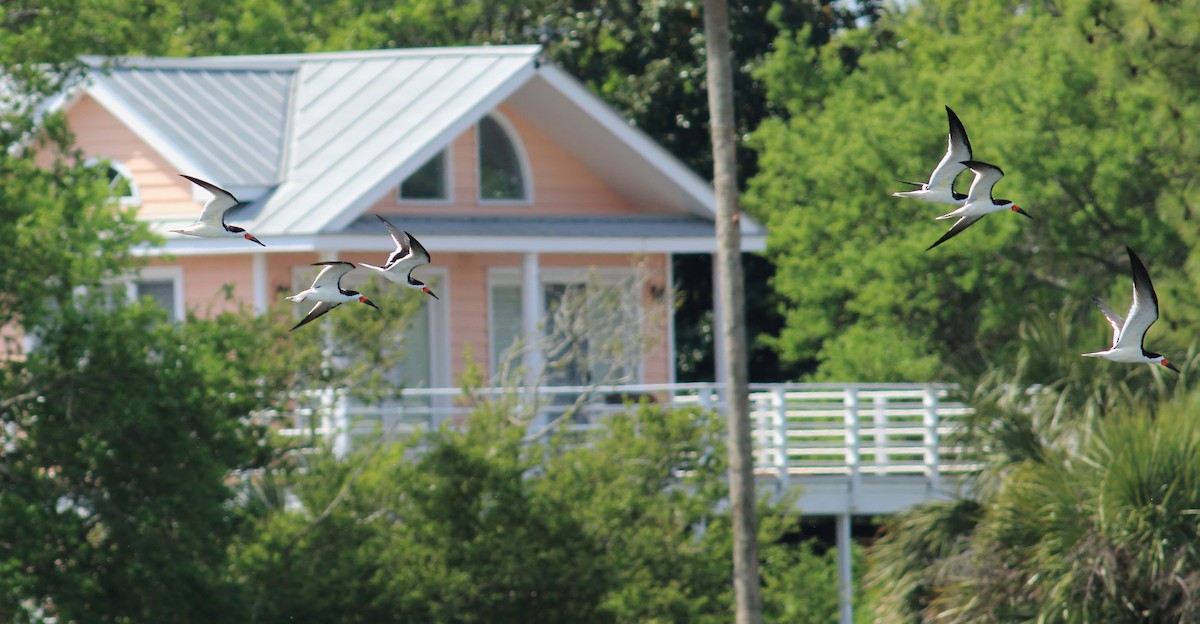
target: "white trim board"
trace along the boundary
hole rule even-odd
[[[574,254],[686,253],[716,253],[715,237],[636,238],[632,237],[497,237],[420,235],[421,242],[435,256],[440,253],[551,253]],[[395,248],[387,236],[369,235],[330,234],[318,235],[261,237],[266,246],[260,253],[288,253],[333,250],[390,252]],[[135,249],[134,254],[140,256],[172,255],[176,256],[246,254],[254,252],[246,248],[247,241],[235,239],[205,239],[171,236],[161,247],[142,246]],[[767,235],[742,237],[742,251],[748,253],[761,252],[766,249]]]

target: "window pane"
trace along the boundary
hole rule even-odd
[[[490,311],[491,339],[490,351],[491,359],[491,372],[494,377],[506,357],[510,357],[509,350],[519,339],[521,332],[521,295],[519,286],[492,286],[491,291]]]
[[[107,175],[109,182],[109,188],[112,190],[115,197],[131,199],[135,197],[131,181],[123,174],[115,168],[110,166],[107,170]]]
[[[393,380],[403,388],[430,387],[431,375],[430,346],[430,305],[427,301],[410,321],[403,335],[403,351],[400,364],[394,374]]]
[[[138,299],[148,297],[152,299],[160,306],[167,311],[169,320],[173,322],[178,320],[175,314],[175,293],[174,282],[170,280],[156,280],[152,281],[139,281],[136,285],[136,295]]]
[[[509,137],[500,124],[490,117],[484,117],[479,124],[480,196],[486,200],[518,200],[527,198],[520,163],[515,149]]]
[[[447,198],[446,185],[445,152],[443,151],[436,155],[415,172],[408,177],[400,186],[400,198],[408,200],[442,200]]]
[[[587,289],[581,284],[554,283],[545,285],[543,292],[545,311],[544,331],[546,339],[544,343],[548,385],[585,385],[590,382],[588,333],[591,329],[589,321],[579,318],[578,313],[586,308],[585,298]]]

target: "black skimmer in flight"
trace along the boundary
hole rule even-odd
[[[992,188],[1005,174],[999,167],[978,161],[967,160],[962,163],[976,173],[964,204],[956,210],[938,217],[940,219],[959,218],[949,231],[928,248],[926,252],[960,233],[988,214],[1008,210],[1016,212],[1032,219],[1030,215],[1010,200],[992,198]]]
[[[935,203],[960,205],[968,196],[953,190],[953,183],[960,173],[967,168],[962,162],[972,160],[972,149],[966,132],[960,120],[947,105],[946,110],[949,121],[948,147],[946,153],[931,174],[928,182],[922,183],[897,180],[899,182],[917,187],[911,191],[892,193],[897,197],[907,197]]]
[[[341,261],[316,262],[312,265],[325,267],[316,277],[311,287],[285,299],[297,302],[302,302],[309,298],[318,302],[303,319],[290,330],[290,332],[320,317],[343,303],[357,301],[378,309],[376,305],[357,291],[343,289],[340,284],[340,279],[356,267],[353,263]]]
[[[224,222],[224,217],[227,211],[240,203],[230,192],[210,183],[191,176],[181,174],[181,176],[212,193],[213,197],[204,205],[201,215],[194,224],[183,229],[169,230],[170,232],[205,238],[242,238],[266,247],[258,239],[240,227],[228,225]]]
[[[1105,351],[1081,354],[1087,357],[1099,357],[1118,362],[1157,364],[1168,368],[1178,373],[1179,369],[1167,361],[1163,355],[1144,350],[1144,338],[1149,328],[1159,317],[1157,297],[1147,270],[1133,250],[1127,247],[1127,251],[1130,259],[1133,281],[1133,300],[1127,318],[1123,318],[1097,298],[1093,301],[1102,311],[1114,330],[1112,347]]]
[[[361,267],[371,270],[394,282],[423,292],[438,299],[426,284],[414,278],[411,273],[416,267],[430,263],[430,255],[417,239],[406,232],[401,231],[381,216],[376,215],[388,229],[397,248],[388,257],[383,267],[360,263]]]

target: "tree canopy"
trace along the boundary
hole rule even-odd
[[[346,462],[309,454],[294,471],[263,476],[259,492],[290,486],[298,497],[296,508],[287,508],[282,495],[261,495],[254,527],[237,543],[231,574],[242,581],[253,622],[341,622],[402,621],[445,622],[557,622],[582,619],[594,622],[725,622],[733,610],[728,568],[732,545],[728,516],[718,508],[726,493],[720,420],[711,414],[641,405],[613,415],[584,437],[565,433],[544,444],[527,444],[525,430],[502,403],[482,403],[463,428],[433,430],[400,444],[366,443]],[[797,587],[822,596],[836,596],[833,558],[781,540],[788,523],[784,507],[763,505],[765,607],[769,614],[830,621],[837,603],[796,594]]]
[[[1103,296],[1111,301],[1128,301],[1129,274],[1123,247],[1132,246],[1148,264],[1164,304],[1164,321],[1154,328],[1160,342],[1174,329],[1194,322],[1193,263],[1195,232],[1192,195],[1200,171],[1195,133],[1197,66],[1180,61],[1195,45],[1185,34],[1198,20],[1195,3],[1027,3],[993,0],[964,3],[928,0],[864,29],[845,32],[816,53],[803,44],[803,32],[785,35],[759,74],[785,114],[762,123],[752,142],[760,152],[760,174],[752,181],[747,203],[771,228],[770,252],[778,268],[773,284],[785,302],[786,327],[774,342],[785,358],[814,368],[818,379],[853,381],[931,380],[951,366],[981,369],[986,356],[1016,338],[1020,319],[1057,313],[1063,303]],[[924,251],[949,225],[932,219],[950,208],[889,196],[904,187],[891,180],[926,177],[946,148],[945,104],[954,108],[968,131],[976,159],[997,164],[1008,174],[996,185],[995,196],[1012,199],[1037,218],[1032,222],[1006,213],[991,215],[943,246]],[[969,171],[958,183],[965,192]]]

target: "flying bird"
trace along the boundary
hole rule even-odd
[[[1005,174],[999,167],[978,161],[968,160],[961,163],[973,171],[975,175],[964,204],[954,211],[936,218],[943,219],[958,218],[957,222],[939,239],[925,250],[928,251],[957,235],[988,214],[1006,210],[1011,210],[1032,219],[1030,215],[1010,200],[992,198],[992,188]]]
[[[353,263],[341,261],[316,262],[312,266],[325,266],[316,277],[311,287],[285,299],[300,303],[310,298],[318,302],[302,320],[288,331],[292,331],[320,317],[343,303],[357,301],[378,309],[376,305],[357,291],[343,289],[340,284],[341,278],[356,267]]]
[[[388,229],[397,248],[389,255],[383,267],[360,263],[361,267],[371,270],[394,282],[423,292],[439,299],[425,283],[415,279],[412,275],[413,270],[419,266],[430,263],[430,255],[416,238],[407,233],[400,230],[381,216],[376,215]]]
[[[1159,318],[1158,300],[1149,275],[1144,265],[1131,248],[1126,247],[1130,259],[1133,282],[1133,299],[1127,318],[1123,318],[1108,306],[1097,298],[1093,300],[1103,313],[1114,329],[1112,348],[1104,351],[1081,354],[1086,357],[1099,357],[1118,362],[1158,364],[1178,373],[1179,369],[1165,359],[1163,355],[1144,350],[1144,337],[1149,328]]]
[[[169,230],[170,232],[205,238],[242,238],[266,247],[258,239],[240,227],[225,224],[224,218],[227,211],[240,203],[230,192],[206,181],[191,176],[180,174],[185,178],[208,191],[213,195],[204,206],[201,215],[194,224],[183,229]]]
[[[965,129],[956,114],[946,105],[949,126],[948,147],[946,153],[930,175],[929,181],[925,183],[897,180],[897,182],[914,186],[916,190],[892,193],[897,197],[907,197],[935,203],[960,205],[968,196],[953,190],[953,182],[966,167],[963,162],[972,160],[972,149]]]

